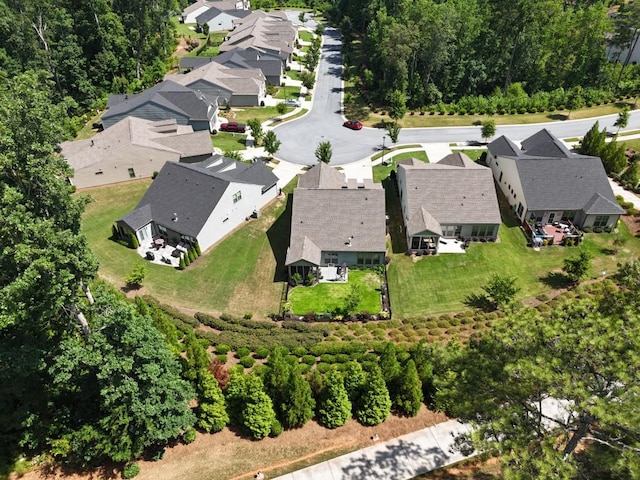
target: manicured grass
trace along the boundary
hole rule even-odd
[[[640,130],[632,130],[628,131],[622,131],[617,135],[620,137],[631,135],[633,135],[640,134]]]
[[[235,133],[223,132],[219,132],[211,136],[211,139],[214,146],[221,149],[224,151],[232,150],[233,151],[246,149],[246,141],[247,135],[243,134]]]
[[[627,140],[621,139],[617,142],[625,144],[627,148],[631,148],[636,150],[640,150],[640,139]]]
[[[227,312],[239,315],[251,311],[257,319],[278,311],[285,276],[283,266],[289,234],[289,212],[286,199],[277,199],[262,210],[260,218],[246,223],[207,252],[188,268],[182,271],[154,264],[147,264],[147,275],[144,281],[143,291],[170,305],[208,312]],[[141,258],[136,252],[110,240],[112,224],[134,208],[151,181],[144,180],[82,191],[94,199],[87,207],[83,220],[83,230],[87,237],[89,245],[100,262],[99,274],[118,287],[123,286],[125,277]],[[295,180],[282,191],[289,192],[294,188]]]
[[[379,312],[381,308],[379,288],[381,284],[379,274],[371,270],[348,270],[348,283],[320,283],[311,287],[296,287],[290,291],[288,299],[292,306],[293,313],[297,315],[303,315],[308,312],[325,313],[333,311],[343,306],[344,301],[351,291],[352,285],[360,285],[362,297],[358,305],[358,310],[373,313]]]
[[[180,23],[176,17],[173,22],[176,29],[176,34],[178,37],[191,38],[196,38],[202,41],[206,40],[206,36],[201,32],[199,33],[195,31],[196,23],[188,24]]]
[[[233,109],[231,117],[226,117],[231,120],[244,123],[253,118],[258,118],[262,122],[279,116],[279,115],[275,106],[271,106],[267,107],[249,107],[241,109]]]
[[[467,307],[462,303],[469,294],[482,294],[481,288],[494,275],[515,277],[521,290],[518,295],[519,299],[536,296],[558,285],[556,277],[548,275],[553,272],[561,273],[564,259],[577,255],[577,248],[554,246],[535,251],[529,247],[519,226],[500,226],[499,243],[472,243],[465,254],[444,254],[426,257],[414,262],[412,258],[401,253],[394,253],[388,268],[390,298],[394,314],[401,316],[425,315],[462,310]],[[583,248],[593,255],[591,276],[596,277],[603,271],[610,273],[617,271],[617,263],[639,258],[640,253],[640,241],[631,235],[625,225],[621,225],[619,236],[627,239],[624,250],[619,251],[617,256],[604,254],[604,250],[612,247],[616,234],[586,234]]]
[[[283,87],[278,87],[276,93],[272,96],[275,98],[282,99],[293,98],[297,99],[300,95],[300,87],[288,86]]]
[[[289,121],[298,118],[302,116],[308,112],[308,109],[306,109],[302,108],[302,109],[293,115],[289,116],[284,119],[276,118],[272,123],[272,125],[276,125],[282,122],[283,121]]]
[[[452,149],[452,152],[455,153],[460,152],[466,154],[471,160],[476,161],[479,159],[482,154],[486,152],[486,149]]]
[[[541,123],[568,119],[568,110],[560,111],[530,114],[498,115],[450,115],[446,114],[442,115],[437,114],[413,115],[408,114],[399,122],[402,127],[427,127],[450,126],[466,126],[477,125],[480,132],[480,122],[489,119],[494,119],[497,125]],[[632,106],[633,101],[613,103],[585,108],[571,112],[571,119],[589,118],[599,116],[619,113],[621,106],[626,103]],[[393,122],[389,116],[371,112],[367,119],[364,115],[361,119],[366,126],[376,126],[382,122]]]
[[[214,32],[209,34],[209,45],[201,50],[197,48],[186,54],[186,56],[191,57],[195,56],[206,57],[211,57],[219,55],[219,47],[223,42],[227,32]],[[206,42],[206,38],[204,35],[200,36],[194,32],[195,35],[192,36],[200,39],[201,43]]]
[[[293,70],[293,69],[286,72],[286,76],[293,80],[297,80],[297,81],[301,80],[300,77],[300,72],[297,70]]]
[[[100,111],[99,113],[87,120],[83,127],[76,133],[75,140],[79,140],[86,139],[93,137],[98,131],[92,127],[93,123],[98,121],[104,112],[105,111]]]
[[[299,30],[298,35],[301,40],[307,42],[312,42],[314,37],[314,34],[306,30]]]
[[[373,179],[375,183],[381,183],[384,179],[388,177],[391,171],[396,169],[397,162],[409,158],[415,158],[426,163],[430,163],[425,151],[413,151],[411,152],[404,152],[394,155],[389,153],[385,158],[385,162],[389,164],[384,166],[380,164],[373,167]]]

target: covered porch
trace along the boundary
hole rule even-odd
[[[318,267],[319,275],[319,283],[348,283],[348,268],[346,264],[336,265],[322,266]]]

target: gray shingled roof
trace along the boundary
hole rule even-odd
[[[301,176],[298,181],[298,188],[313,189],[339,189],[347,185],[346,179],[344,174],[323,162],[319,162]]]
[[[546,129],[542,129],[522,142],[522,150],[529,156],[554,157],[566,158],[572,155],[568,148],[558,139]]]
[[[461,152],[455,152],[457,153],[452,153],[444,157],[436,163],[440,165],[445,165],[458,167],[475,168],[483,168],[482,166],[474,162],[465,154]]]
[[[207,64],[211,62],[216,60],[216,57],[190,57],[182,56],[179,60],[179,70],[188,69],[195,69]]]
[[[293,202],[290,246],[284,264],[289,265],[301,260],[306,260],[316,265],[320,263],[318,251],[384,252],[386,247],[385,200],[383,189],[314,189],[296,188],[293,195]]]
[[[185,116],[193,120],[208,120],[208,105],[215,105],[214,101],[201,93],[172,81],[168,80],[161,82],[140,94],[116,95],[109,95],[107,110],[103,116],[103,119],[122,114],[135,115],[136,111],[148,103],[154,103]]]
[[[558,139],[546,129],[543,129],[522,142],[522,149],[514,153],[499,153],[499,155],[516,159],[515,163],[529,210],[584,210],[591,214],[621,214],[625,211],[617,204],[601,160],[595,157],[573,153]]]
[[[251,165],[233,160],[222,155],[217,154],[204,161],[195,165],[198,167],[203,168],[223,179],[236,182],[254,184],[263,186],[263,192],[267,190],[278,182],[278,178],[263,162],[258,162]]]
[[[503,135],[490,143],[487,148],[494,156],[500,155],[501,156],[518,156],[522,154],[522,152],[517,146],[517,145],[505,136]]]
[[[223,9],[212,7],[202,13],[196,18],[196,22],[198,25],[202,25],[212,19],[224,12],[225,13],[236,18],[244,18],[252,13],[250,10],[234,9]]]
[[[406,228],[410,235],[414,235],[426,231],[434,233],[441,236],[442,235],[442,231],[440,223],[426,210],[423,208],[418,209],[408,220]]]
[[[273,56],[261,54],[256,49],[249,49],[238,48],[221,53],[216,57],[214,57],[214,61],[229,68],[233,67],[238,68],[259,68],[267,76],[278,76],[282,74],[282,62],[277,58]]]
[[[136,230],[152,220],[182,234],[197,237],[207,220],[231,182],[235,182],[256,184],[253,180],[259,177],[272,182],[271,172],[260,173],[261,167],[268,170],[267,166],[256,164],[251,166],[222,157],[212,157],[212,159],[198,164],[166,163],[140,201],[134,211],[120,219]],[[232,168],[235,164],[239,168]]]
[[[625,212],[617,204],[600,159],[596,157],[578,156],[567,158],[519,158],[515,163],[529,210],[584,210],[595,195],[598,194],[608,202],[603,212],[595,212],[592,205],[590,209],[593,213],[610,214],[621,214]],[[604,205],[598,202],[599,207]]]
[[[466,167],[452,166],[440,163],[431,164],[416,162],[410,165],[400,163],[398,168],[406,171],[406,202],[410,220],[423,208],[441,225],[452,224],[500,224],[501,218],[491,169],[477,165]],[[410,234],[420,232],[423,228],[414,232],[410,230]],[[430,223],[425,221],[425,226]]]

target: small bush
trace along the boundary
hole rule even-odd
[[[245,347],[240,347],[242,348],[238,348],[236,352],[236,356],[237,358],[241,358],[249,356],[251,352],[250,349],[249,349]]]
[[[230,345],[222,344],[223,343],[216,345],[215,349],[216,351],[216,353],[221,354],[223,355],[228,353],[231,349]]]
[[[307,350],[305,347],[299,346],[300,347],[295,347],[292,351],[293,354],[299,357],[303,357],[302,356],[307,354]]]
[[[255,358],[259,359],[263,359],[267,358],[270,353],[269,349],[265,347],[257,347],[254,354]]]
[[[273,438],[277,437],[281,434],[282,434],[284,429],[281,423],[276,419],[277,420],[274,420],[271,426],[271,430],[269,434],[269,436]]]
[[[246,368],[252,368],[255,363],[255,359],[251,357],[247,356],[241,358],[240,359],[239,363]]]
[[[331,369],[331,365],[327,363],[322,363],[321,361],[316,367],[317,370],[321,373],[326,373]]]
[[[216,355],[216,358],[220,363],[225,364],[227,363],[228,359],[227,355],[225,355],[219,354],[221,355]]]
[[[136,477],[140,472],[140,468],[137,463],[133,462],[134,463],[127,464],[123,469],[122,474],[122,478],[125,479],[130,479]]]
[[[194,441],[195,441],[197,434],[196,430],[193,428],[189,428],[183,433],[182,437],[182,440],[184,444],[190,444]]]
[[[312,355],[303,355],[301,359],[302,363],[309,365],[312,365],[316,363],[316,357]]]
[[[243,319],[248,320],[252,319],[253,315],[251,312],[246,312],[248,313],[244,313],[243,318]]]
[[[241,365],[235,365],[230,368],[229,369],[228,371],[230,375],[236,374],[240,374],[244,373],[244,367]]]

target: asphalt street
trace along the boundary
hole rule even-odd
[[[312,165],[316,163],[315,150],[319,143],[325,141],[331,141],[333,153],[331,161],[331,165],[341,165],[357,161],[371,155],[382,147],[383,136],[387,135],[384,129],[364,128],[359,131],[353,131],[341,126],[345,119],[342,115],[342,70],[341,37],[335,29],[326,28],[323,41],[316,85],[313,90],[313,107],[307,115],[281,125],[275,128],[276,134],[282,142],[276,156],[283,160],[301,165]],[[532,135],[542,128],[546,128],[559,138],[582,136],[598,119],[601,127],[606,127],[613,132],[617,114],[602,117],[577,120],[567,120],[536,124],[526,124],[498,126],[496,136],[505,135],[515,141],[520,141]],[[441,142],[474,142],[482,140],[479,126],[462,127],[405,128],[400,131],[398,144],[407,144]],[[640,129],[640,109],[630,113],[630,117],[626,130]],[[385,146],[390,146],[388,135]]]

